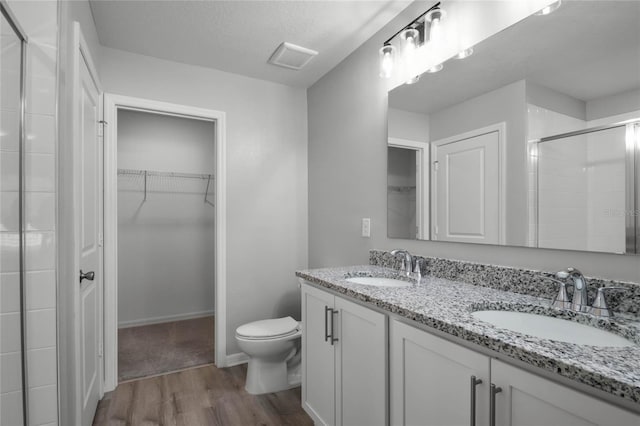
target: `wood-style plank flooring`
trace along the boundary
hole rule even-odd
[[[249,426],[257,425],[290,426],[312,426],[313,422],[303,410],[301,404],[300,388],[274,393],[254,396],[247,393],[244,389],[246,373],[246,365],[220,369],[211,365],[169,374],[123,383],[105,397],[99,404],[94,421],[94,426]]]

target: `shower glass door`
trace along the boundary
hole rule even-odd
[[[26,365],[24,355],[25,343],[24,290],[23,267],[22,201],[23,183],[22,174],[23,130],[24,117],[23,108],[24,90],[23,79],[24,65],[23,61],[25,40],[13,22],[10,12],[5,8],[5,3],[0,0],[0,177],[0,426],[10,426],[26,424]]]

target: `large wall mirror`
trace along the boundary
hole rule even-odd
[[[473,47],[473,56],[448,60],[440,72],[422,74],[417,82],[397,87],[389,93],[388,126],[388,237],[633,254],[640,252],[640,24],[640,1],[566,1],[550,15],[532,15]]]

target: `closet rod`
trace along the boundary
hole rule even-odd
[[[169,172],[152,171],[148,170],[128,169],[118,169],[118,175],[138,175],[148,177],[169,177],[176,178],[195,179],[210,180],[216,178],[211,174],[199,174],[191,173]]]

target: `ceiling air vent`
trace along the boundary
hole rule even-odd
[[[295,70],[299,70],[305,66],[312,58],[318,54],[319,52],[286,42],[282,42],[271,56],[268,62],[275,65]]]

